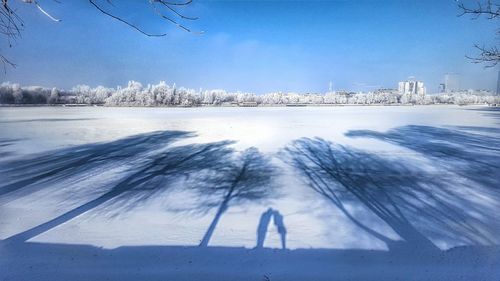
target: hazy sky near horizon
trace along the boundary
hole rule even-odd
[[[199,20],[192,22],[184,20],[183,24],[195,30],[206,31],[203,35],[189,34],[158,18],[144,1],[115,0],[113,7],[100,0],[103,6],[151,32],[168,32],[167,37],[149,38],[99,12],[86,1],[38,1],[41,5],[55,17],[62,19],[59,23],[53,22],[31,5],[17,4],[18,12],[24,19],[25,27],[21,37],[10,48],[2,42],[1,51],[19,66],[1,74],[3,80],[29,85],[69,88],[77,84],[100,85],[115,87],[136,79],[144,84],[157,83],[161,80],[190,88],[217,89],[263,93],[272,91],[325,92],[331,80],[335,89],[365,91],[380,87],[397,88],[397,82],[413,76],[425,82],[428,92],[434,93],[446,72],[460,73],[462,88],[495,88],[499,67],[489,69],[471,63],[464,56],[477,54],[472,44],[499,45],[494,35],[499,22],[483,19],[471,20],[469,16],[457,17],[458,11],[454,0],[407,0],[379,1],[375,0],[295,1],[197,1],[180,11],[189,16],[199,16]]]

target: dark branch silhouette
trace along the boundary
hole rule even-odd
[[[151,37],[159,37],[166,36],[166,33],[156,34],[147,32],[143,30],[139,27],[125,20],[120,17],[113,15],[113,14],[106,11],[93,1],[94,0],[89,0],[90,3],[97,9],[102,13],[110,17],[131,27],[144,35]]]
[[[461,12],[458,16],[470,15],[473,19],[477,19],[483,16],[489,20],[497,20],[500,15],[500,4],[495,3],[490,0],[482,1],[484,0],[476,0],[474,5],[466,5],[463,1],[457,0],[458,7]],[[476,48],[479,52],[479,54],[475,56],[471,56],[467,55],[466,57],[474,63],[484,63],[487,68],[496,66],[500,60],[500,54],[497,46],[486,47],[478,44],[474,44],[474,48]],[[500,29],[497,29],[496,35],[498,36],[500,33]]]
[[[497,47],[496,46],[490,47],[481,46],[475,43],[474,47],[480,52],[478,56],[465,56],[469,59],[474,63],[478,64],[479,63],[485,63],[485,66],[488,68],[496,66],[500,60],[500,53]]]
[[[179,28],[187,32],[197,34],[201,34],[204,32],[196,32],[185,26],[180,21],[176,19],[192,21],[199,18],[187,16],[177,10],[179,8],[185,7],[192,3],[192,0],[184,2],[153,0],[144,0],[147,4],[151,6],[154,12],[159,18],[167,21],[173,24]],[[2,5],[0,8],[0,34],[7,38],[10,47],[12,46],[11,42],[21,36],[22,29],[24,25],[22,20],[11,6],[13,0],[2,0]],[[104,15],[122,23],[142,34],[149,37],[162,37],[168,35],[165,33],[152,33],[126,19],[125,17],[119,15],[113,11],[114,6],[111,0],[88,0],[89,4]],[[59,23],[61,20],[54,17],[41,6],[37,0],[17,0],[21,3],[35,5],[39,11],[51,20]],[[14,67],[14,63],[4,56],[0,54],[0,60],[5,72],[7,64]],[[106,3],[101,3],[103,1]]]
[[[21,35],[21,31],[24,25],[22,20],[15,11],[10,8],[8,4],[7,0],[2,0],[2,8],[0,8],[0,35],[6,38],[9,46],[12,46],[12,42],[19,38]],[[0,53],[0,62],[5,72],[7,66],[15,67],[15,64],[7,58]]]
[[[500,16],[500,5],[495,3],[490,0],[485,1],[477,0],[475,1],[475,5],[470,6],[466,5],[463,1],[459,1],[457,0],[457,4],[461,12],[458,16],[469,15],[473,16],[473,18],[478,18],[484,16],[490,19],[494,19]]]

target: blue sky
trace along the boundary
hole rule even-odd
[[[192,88],[237,90],[261,93],[275,91],[325,92],[331,80],[335,89],[370,90],[377,86],[395,88],[398,81],[414,76],[425,82],[429,92],[434,92],[447,72],[461,73],[461,86],[468,88],[495,88],[499,68],[488,69],[470,63],[464,56],[476,54],[472,44],[499,45],[494,36],[498,23],[482,19],[472,20],[468,17],[457,17],[458,11],[453,0],[346,1],[197,1],[181,11],[188,15],[201,17],[195,22],[183,21],[189,28],[206,31],[202,36],[187,33],[157,18],[147,6],[131,0],[114,1],[115,7],[104,6],[151,32],[168,32],[167,37],[149,38],[118,22],[101,14],[86,1],[45,1],[39,3],[55,17],[62,19],[59,23],[52,22],[33,6],[17,4],[18,11],[25,21],[25,28],[20,39],[10,48],[2,44],[2,52],[18,65],[16,69],[8,69],[7,74],[2,74],[2,80],[31,85],[69,88],[78,84],[114,86],[123,85],[130,80],[140,81],[144,84],[162,81]]]

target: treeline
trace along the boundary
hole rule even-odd
[[[227,92],[223,90],[207,90],[201,91],[168,85],[164,82],[154,85],[143,86],[140,82],[130,81],[126,87],[108,88],[100,86],[94,88],[84,85],[80,85],[68,90],[30,86],[26,87],[7,82],[0,85],[0,104],[76,104],[122,106],[217,106],[234,104],[249,103],[256,105],[316,104],[351,104],[360,105],[383,104],[494,104],[500,103],[500,97],[487,91],[465,91],[448,94],[430,95],[423,95],[401,94],[394,90],[381,90],[374,92],[363,93],[343,92],[330,92],[322,94],[274,93],[259,95],[251,93],[234,92]]]

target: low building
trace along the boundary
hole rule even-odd
[[[240,102],[238,105],[238,106],[243,107],[256,107],[258,106],[257,102]]]

